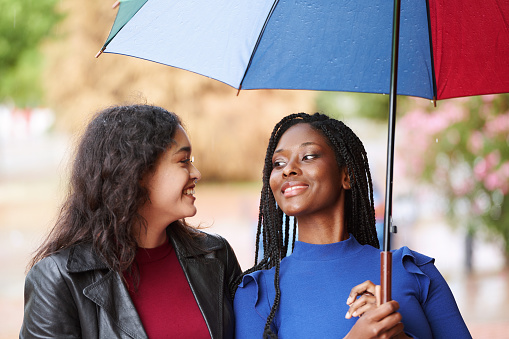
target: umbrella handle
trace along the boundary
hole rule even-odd
[[[382,251],[381,254],[381,296],[380,300],[381,304],[385,303],[393,299],[391,294],[392,286],[392,252],[388,251]]]

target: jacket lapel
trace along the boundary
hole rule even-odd
[[[96,304],[109,315],[113,322],[128,335],[134,338],[147,338],[146,334],[138,314],[132,302],[129,294],[119,275],[115,272],[109,269],[92,251],[91,246],[81,245],[70,254],[67,266],[69,272],[81,272],[91,270],[108,270],[106,274],[95,275],[101,277],[91,284],[84,288],[83,292],[85,296]]]
[[[178,258],[195,298],[204,318],[212,338],[222,338],[223,334],[223,319],[224,267],[220,260],[215,258],[214,251],[224,246],[223,243],[215,238],[207,236],[202,238],[197,238],[203,251],[202,253],[193,255],[185,250],[174,238],[170,238],[175,249]],[[211,310],[220,310],[212,313]]]

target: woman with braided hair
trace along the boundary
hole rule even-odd
[[[454,298],[447,284],[433,264],[434,260],[404,247],[393,252],[393,301],[377,306],[377,287],[374,283],[380,280],[380,252],[376,233],[372,183],[366,152],[361,141],[345,124],[322,114],[299,113],[286,116],[275,126],[268,145],[263,173],[263,186],[261,194],[254,266],[237,279],[238,288],[234,300],[236,338],[409,338],[471,338],[469,333],[456,305]],[[263,244],[263,257],[258,261],[259,244]]]

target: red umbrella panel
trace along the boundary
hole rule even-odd
[[[436,99],[443,99],[477,95],[509,92],[509,0],[492,1],[442,0],[429,0],[430,21],[430,32],[432,39],[435,81],[436,85]]]

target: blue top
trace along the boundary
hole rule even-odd
[[[349,308],[346,301],[350,292],[353,287],[367,280],[380,284],[380,250],[368,245],[360,245],[351,234],[349,239],[337,243],[321,245],[312,244],[296,241],[293,253],[281,261],[280,276],[281,299],[272,328],[279,338],[343,338],[359,318],[345,319],[345,315]],[[433,259],[403,247],[393,252],[392,291],[392,299],[398,301],[406,333],[415,338],[472,338],[461,316],[453,296],[446,282],[434,265]],[[274,280],[275,268],[268,270],[257,271],[244,277],[235,295],[234,306],[237,338],[262,338],[264,326],[275,297]]]

